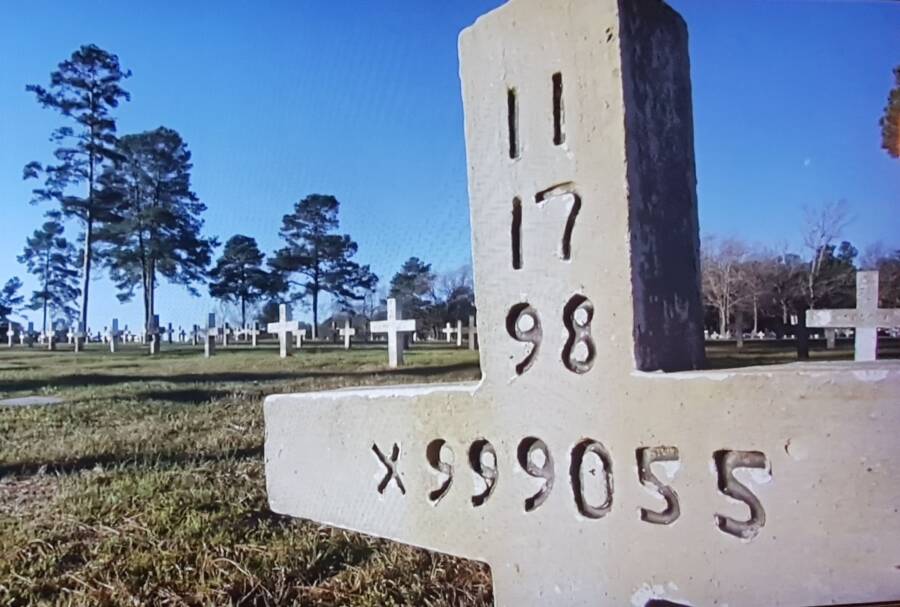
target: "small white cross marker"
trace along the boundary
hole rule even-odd
[[[806,323],[808,327],[823,328],[855,328],[855,361],[875,361],[877,354],[877,332],[879,328],[889,328],[900,327],[900,309],[882,309],[878,307],[878,281],[879,273],[875,271],[859,271],[856,276],[856,297],[857,303],[855,309],[837,309],[831,310],[815,309],[806,311]]]
[[[279,322],[273,323],[269,323],[267,326],[268,333],[278,335],[280,347],[280,357],[285,358],[291,355],[292,345],[291,341],[292,333],[297,332],[299,328],[298,322],[290,320],[291,316],[290,310],[286,304],[279,304]]]
[[[396,368],[403,364],[403,345],[402,340],[397,340],[400,333],[413,333],[416,329],[416,321],[412,319],[404,320],[395,299],[390,297],[387,301],[387,320],[373,321],[370,325],[372,333],[386,333],[388,338],[389,368]]]

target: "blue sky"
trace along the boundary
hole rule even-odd
[[[20,181],[22,168],[29,160],[50,160],[49,132],[61,122],[57,114],[41,109],[24,89],[27,83],[47,84],[49,72],[82,43],[95,43],[117,54],[134,76],[125,83],[133,98],[118,111],[120,134],[166,125],[181,132],[194,154],[193,188],[208,205],[207,232],[224,240],[237,232],[254,236],[267,253],[279,246],[277,233],[282,215],[306,193],[334,193],[342,203],[342,227],[360,243],[359,261],[370,264],[386,283],[404,260],[414,254],[447,271],[470,262],[465,156],[456,46],[457,33],[500,0],[414,0],[317,2],[169,1],[141,3],[32,0],[0,6],[0,202],[4,228],[0,246],[0,281],[17,274],[34,286],[14,259],[48,207],[29,207],[31,184]],[[671,0],[690,28],[701,229],[706,233],[739,236],[766,244],[786,242],[798,247],[802,207],[842,198],[849,201],[856,218],[844,235],[861,249],[877,240],[900,248],[900,163],[882,152],[877,124],[891,84],[891,69],[900,62],[900,2],[862,2]],[[164,322],[199,323],[215,305],[207,298],[191,298],[181,288],[161,287],[158,308]],[[115,316],[135,327],[141,314],[139,301],[120,306],[106,278],[93,282],[90,324],[95,330]]]

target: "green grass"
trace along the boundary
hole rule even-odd
[[[243,348],[221,349],[216,357],[206,360],[195,350],[175,347],[152,359],[133,347],[112,356],[95,346],[79,356],[21,348],[0,351],[0,397],[50,393],[66,399],[63,406],[0,409],[0,605],[288,605],[490,605],[490,572],[482,565],[274,515],[267,510],[262,457],[263,428],[260,402],[266,394],[347,386],[476,379],[479,374],[476,354],[453,349],[419,348],[407,354],[407,368],[387,371],[383,349],[307,348],[289,360],[280,360],[272,347],[255,351]]]
[[[79,355],[18,347],[10,351],[0,347],[0,398],[37,394],[58,395],[66,400],[61,406],[0,409],[0,605],[488,605],[492,602],[489,570],[484,565],[277,516],[267,509],[262,457],[263,427],[260,403],[266,394],[365,385],[467,380],[479,377],[477,356],[465,350],[421,346],[408,353],[406,368],[388,371],[383,348],[306,348],[287,361],[278,358],[272,344],[262,349],[230,348],[207,360],[196,349],[172,347],[153,359],[134,346],[112,356],[96,345]],[[711,368],[791,361],[791,344],[748,342],[740,352],[728,342],[709,346]],[[833,352],[814,342],[813,359],[851,359],[851,344],[844,342]],[[900,357],[900,348],[897,341],[882,343],[881,357]]]

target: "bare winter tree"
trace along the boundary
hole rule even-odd
[[[715,309],[719,317],[719,333],[723,335],[728,333],[731,315],[736,306],[744,303],[747,297],[746,280],[743,267],[749,255],[749,248],[744,242],[734,238],[729,238],[720,240],[714,236],[706,236],[701,247],[701,264],[703,295],[706,304]]]
[[[805,278],[805,296],[809,308],[815,308],[817,302],[827,294],[830,281],[826,281],[823,271],[828,257],[833,251],[834,245],[851,220],[848,207],[846,201],[841,200],[834,202],[828,202],[819,207],[809,207],[805,209],[803,242],[810,255],[809,266]]]

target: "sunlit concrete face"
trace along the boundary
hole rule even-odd
[[[801,605],[874,600],[900,595],[900,527],[894,524],[900,491],[892,479],[900,461],[900,365],[893,363],[805,364],[718,372],[688,371],[703,364],[697,255],[697,222],[686,26],[677,14],[656,0],[515,0],[481,18],[460,37],[482,381],[476,384],[390,388],[273,396],[266,399],[266,475],[272,510],[490,563],[497,605],[645,605],[654,598],[689,604]]]

